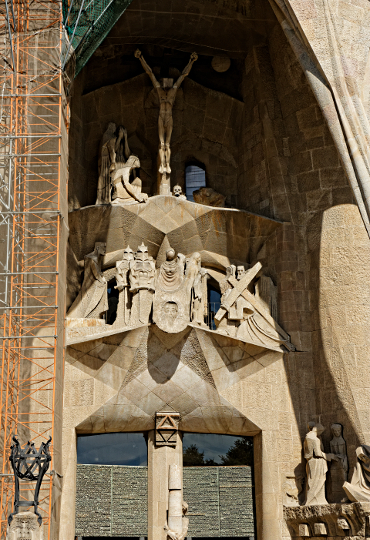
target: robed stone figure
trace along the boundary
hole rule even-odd
[[[99,319],[103,317],[108,308],[107,289],[107,281],[102,272],[102,259],[106,252],[106,244],[102,242],[96,242],[94,251],[86,256],[84,260],[84,279],[80,291],[68,312],[67,318],[95,318]]]
[[[327,462],[330,461],[339,459],[334,454],[326,453],[324,451],[323,445],[320,437],[325,428],[320,424],[315,424],[313,428],[306,435],[304,443],[304,457],[307,461],[306,466],[307,481],[306,486],[306,500],[305,505],[320,505],[327,504],[325,493],[326,474],[328,470]]]
[[[356,449],[357,462],[356,465],[351,482],[344,482],[343,488],[350,500],[354,502],[370,502],[370,446],[366,445],[362,445]]]

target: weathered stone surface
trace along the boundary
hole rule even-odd
[[[312,506],[290,507],[284,507],[284,517],[287,523],[290,535],[293,537],[301,536],[300,531],[308,531],[308,536],[326,536],[338,540],[344,536],[349,535],[350,538],[367,538],[367,526],[370,508],[368,504],[352,503],[354,504],[333,504]]]
[[[221,207],[225,207],[225,201],[226,197],[221,194],[216,192],[211,188],[203,187],[193,192],[194,201],[197,203],[209,206]]]

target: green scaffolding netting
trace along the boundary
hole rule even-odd
[[[76,77],[108,34],[116,22],[133,0],[62,0],[63,4],[63,19],[69,42],[65,47],[64,56],[69,52],[74,51],[76,56],[76,64],[75,75]]]

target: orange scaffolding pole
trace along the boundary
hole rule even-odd
[[[0,6],[0,55],[4,59],[0,74],[0,236],[4,240],[4,249],[0,253],[0,327],[1,349],[0,430],[1,477],[0,508],[0,533],[5,539],[8,515],[12,510],[14,495],[14,484],[9,458],[12,435],[18,435],[22,445],[31,439],[37,447],[51,435],[54,443],[54,418],[56,394],[56,373],[58,362],[62,362],[58,318],[58,298],[62,217],[61,201],[62,113],[62,76],[60,67],[62,15],[61,0],[7,0]],[[41,490],[39,511],[43,517],[44,534],[50,537],[52,509],[52,474],[44,478]],[[35,486],[23,482],[21,486],[21,500],[31,500],[30,491]],[[54,456],[54,444],[50,449]]]

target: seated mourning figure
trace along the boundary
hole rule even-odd
[[[81,288],[75,300],[67,313],[67,318],[92,318],[101,319],[108,309],[107,286],[107,281],[103,274],[101,269],[102,259],[106,252],[106,244],[101,242],[96,242],[94,251],[84,257],[84,276]]]
[[[107,204],[111,202],[111,197],[115,204],[128,204],[138,202],[145,202],[149,196],[141,193],[142,183],[140,179],[136,177],[135,169],[140,167],[140,161],[136,156],[132,155],[128,144],[127,131],[122,125],[118,129],[118,134],[116,134],[116,123],[110,122],[100,144],[99,161],[98,165],[99,173],[96,204]],[[134,178],[130,183],[130,174]]]
[[[140,168],[140,162],[138,157],[131,154],[127,161],[120,168],[116,169],[112,172],[111,178],[113,190],[112,199],[112,204],[129,204],[145,202],[148,198],[148,195],[141,192],[142,186],[141,179],[137,177],[130,183],[130,173],[136,168]]]
[[[362,445],[356,449],[357,463],[350,483],[346,481],[343,485],[343,488],[348,497],[349,500],[353,502],[370,502],[370,446],[366,445]]]
[[[327,462],[333,460],[338,461],[339,458],[334,454],[329,453],[325,453],[321,439],[324,428],[321,424],[317,424],[310,422],[308,426],[310,430],[305,437],[304,445],[304,457],[306,460],[306,472],[307,476],[306,487],[306,500],[305,505],[322,505],[327,504],[325,493],[326,474],[328,470]]]

